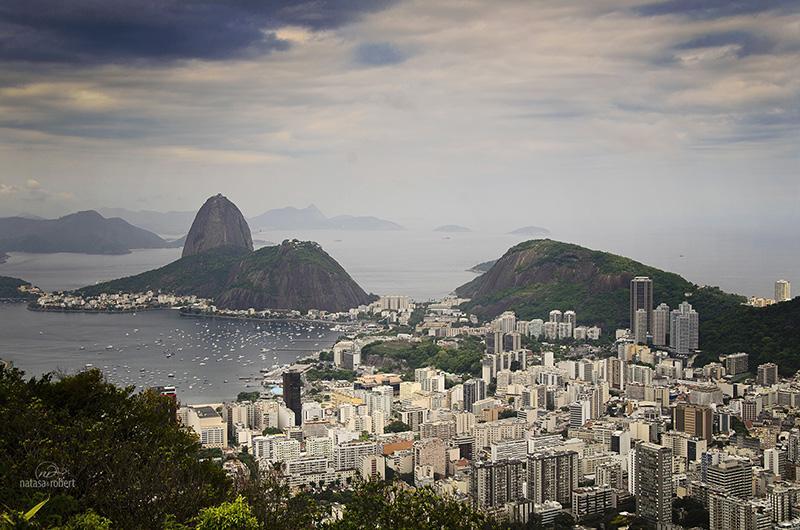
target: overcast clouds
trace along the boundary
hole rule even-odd
[[[363,1],[265,2],[44,0],[12,0],[0,4],[0,211],[51,214],[102,206],[191,211],[212,193],[224,192],[249,215],[274,207],[315,203],[328,214],[371,214],[418,226],[453,223],[506,229],[521,225],[650,222],[656,219],[686,219],[717,223],[798,222],[800,130],[800,9],[795,2],[766,1],[566,2]]]

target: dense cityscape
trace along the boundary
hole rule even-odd
[[[0,530],[800,530],[800,178],[800,2],[796,0],[436,0],[2,0],[0,4]]]
[[[249,451],[262,469],[280,465],[282,477],[295,489],[348,484],[357,478],[404,481],[408,487],[426,487],[514,523],[550,524],[567,512],[577,523],[600,520],[610,513],[630,514],[650,525],[672,524],[675,503],[707,515],[709,528],[800,528],[800,486],[795,485],[795,466],[800,464],[800,430],[794,424],[793,409],[800,404],[800,381],[781,378],[774,362],[751,367],[747,352],[733,352],[701,367],[691,363],[698,346],[698,315],[686,301],[673,311],[663,303],[654,306],[652,279],[637,276],[630,283],[631,328],[614,330],[612,339],[602,342],[600,328],[580,326],[575,311],[552,310],[546,320],[519,321],[510,310],[484,325],[459,309],[458,298],[418,306],[406,297],[385,297],[363,310],[398,324],[339,340],[332,349],[287,368],[282,375],[283,398],[243,395],[235,402],[180,407],[180,419],[197,433],[205,447],[220,449],[225,456]],[[404,374],[384,372],[368,364],[362,351],[372,343],[412,344],[431,337],[444,347],[457,350],[466,337],[479,337],[485,348],[478,375],[466,379],[429,365]],[[247,468],[235,458],[224,461],[229,473],[244,473]],[[787,282],[778,282],[775,293],[780,302],[791,299]],[[325,379],[306,376],[323,368],[331,370]]]

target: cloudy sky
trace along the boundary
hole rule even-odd
[[[413,226],[458,223],[478,227],[512,228],[527,224],[613,227],[621,223],[797,224],[800,187],[800,8],[796,1],[742,0],[588,1],[432,1],[318,0],[311,1],[201,0],[6,0],[0,4],[0,213],[32,212],[43,216],[96,207],[168,210],[195,210],[207,196],[222,191],[251,216],[272,207],[316,205],[329,214],[372,214]]]

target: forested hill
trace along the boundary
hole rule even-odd
[[[551,309],[576,310],[580,323],[601,325],[608,334],[617,327],[629,327],[629,297],[630,279],[639,275],[651,277],[654,285],[654,304],[666,303],[672,308],[687,299],[699,313],[701,325],[700,346],[704,353],[698,360],[702,363],[715,359],[720,354],[742,351],[751,353],[751,369],[761,362],[771,361],[778,362],[782,373],[792,373],[800,368],[800,301],[796,300],[764,308],[754,308],[743,305],[745,298],[713,287],[701,287],[676,274],[664,271],[622,256],[548,239],[539,239],[521,243],[511,248],[484,273],[456,290],[457,295],[472,299],[463,307],[484,319],[489,319],[506,310],[514,310],[521,319],[546,318]]]

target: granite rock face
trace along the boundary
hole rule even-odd
[[[232,247],[253,250],[252,236],[248,225],[240,210],[232,202],[222,195],[218,194],[208,199],[198,212],[187,236],[183,249],[182,257],[197,255],[221,247]]]

